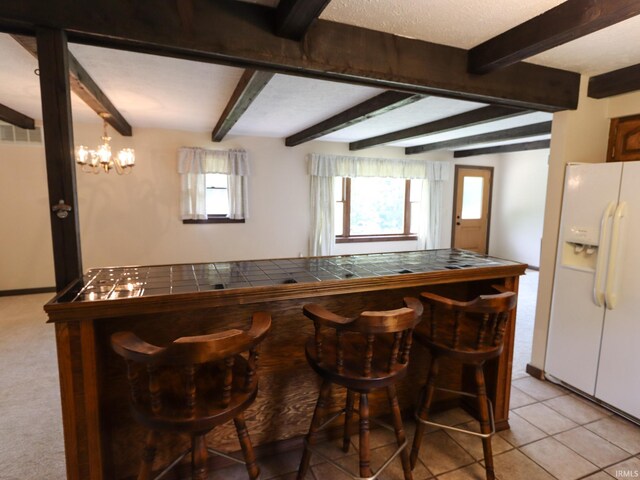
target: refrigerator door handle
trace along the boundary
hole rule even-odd
[[[623,201],[618,204],[614,214],[612,233],[611,247],[609,257],[605,290],[605,303],[607,308],[611,310],[615,308],[619,299],[619,284],[620,268],[618,267],[621,250],[620,246],[621,238],[622,219],[626,216],[627,208],[627,203]]]
[[[596,305],[600,307],[605,304],[605,291],[603,285],[603,274],[605,273],[606,265],[606,253],[609,247],[608,246],[609,222],[613,216],[616,205],[616,202],[610,202],[607,207],[601,219],[600,236],[598,248],[598,255],[594,279],[593,297]]]

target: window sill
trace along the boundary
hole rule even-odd
[[[182,224],[218,224],[239,223],[245,223],[245,219],[231,219],[225,216],[209,216],[209,218],[201,220],[182,220]]]
[[[368,235],[358,236],[344,237],[336,236],[336,244],[345,243],[354,243],[377,242],[405,241],[415,241],[418,239],[417,235],[403,235]]]

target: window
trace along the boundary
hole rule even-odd
[[[205,185],[205,198],[207,219],[197,220],[190,219],[183,220],[183,223],[245,223],[245,219],[233,219],[229,218],[230,209],[229,206],[228,175],[217,173],[206,174]]]
[[[421,199],[421,180],[412,180],[397,178],[362,177],[335,178],[335,230],[337,243],[372,241],[417,240],[417,213]]]
[[[183,223],[244,223],[248,215],[248,200],[247,196],[248,186],[249,166],[247,153],[242,149],[222,150],[210,150],[194,147],[181,147],[178,151],[178,172],[180,176],[181,188],[180,212]]]
[[[229,213],[228,188],[227,181],[227,175],[223,174],[206,174],[206,211],[208,216],[227,216]]]

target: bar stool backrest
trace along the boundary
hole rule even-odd
[[[423,308],[421,302],[414,298],[406,297],[404,301],[406,306],[399,309],[384,311],[366,311],[354,318],[342,317],[329,311],[317,304],[308,304],[303,307],[304,314],[314,322],[316,357],[318,362],[335,367],[336,373],[367,378],[371,377],[376,365],[384,365],[383,372],[392,373],[397,366],[407,364],[411,345],[414,326],[421,320]],[[383,362],[379,356],[373,355],[376,350],[376,339],[384,336],[384,345],[391,348],[380,348],[381,355],[387,355]],[[353,350],[354,346],[358,351],[345,352],[345,347]]]
[[[256,371],[258,364],[258,345],[265,337],[271,326],[270,314],[261,312],[254,314],[252,324],[248,331],[233,329],[213,334],[178,338],[166,347],[155,346],[144,341],[131,332],[117,332],[112,335],[111,342],[113,350],[127,361],[127,376],[130,386],[133,405],[150,402],[151,411],[156,415],[163,411],[163,399],[167,398],[172,405],[168,410],[175,411],[176,403],[193,410],[200,401],[211,402],[212,398],[198,399],[199,386],[209,396],[212,386],[219,387],[218,405],[223,408],[228,405],[235,390],[249,391],[255,387]],[[247,365],[242,370],[242,382],[237,382],[233,375],[239,361]],[[246,360],[239,355],[243,353],[247,353]],[[180,410],[180,415],[185,414]]]
[[[501,350],[504,336],[511,310],[516,307],[517,295],[513,292],[505,292],[489,295],[481,295],[471,301],[459,301],[447,298],[428,292],[423,292],[420,297],[428,307],[429,328],[424,330],[432,343],[443,346],[452,350],[471,351]]]

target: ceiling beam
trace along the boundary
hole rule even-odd
[[[59,30],[40,28],[37,34],[37,46],[42,54],[38,60],[39,75],[43,120],[45,159],[46,164],[50,220],[56,288],[59,293],[71,282],[83,275],[77,191],[75,172],[73,127],[68,65],[69,54],[66,34]]]
[[[405,154],[415,154],[424,152],[468,146],[485,143],[510,140],[535,136],[550,134],[552,122],[548,121],[509,129],[463,137],[450,140],[415,146],[405,148]]]
[[[590,78],[588,86],[588,97],[599,99],[640,90],[640,64],[637,64],[599,75]]]
[[[370,119],[393,110],[400,107],[408,105],[424,98],[426,96],[393,91],[387,91],[333,116],[308,128],[290,136],[285,139],[285,145],[291,147],[304,143],[329,134],[335,131],[346,128],[357,123]]]
[[[302,39],[314,20],[318,18],[330,1],[331,0],[280,0],[276,12],[276,35],[295,40]]]
[[[439,133],[445,132],[480,124],[521,115],[531,111],[521,109],[499,106],[487,106],[420,125],[385,134],[349,143],[349,149],[353,151],[387,143]]]
[[[469,50],[469,72],[476,74],[487,73],[508,66],[537,54],[640,14],[640,0],[567,0],[559,5]]]
[[[24,129],[35,129],[35,124],[34,119],[23,114],[4,105],[0,104],[0,120],[4,121],[8,123]]]
[[[0,2],[0,29],[11,31],[27,31],[39,25],[49,25],[67,30],[70,41],[188,59],[339,81],[422,94],[430,94],[479,102],[513,106],[550,112],[577,108],[580,74],[526,63],[516,64],[487,76],[469,75],[467,71],[467,50],[461,49],[319,19],[313,23],[301,43],[276,36],[273,30],[275,12],[273,8],[232,0],[193,0],[194,20],[193,31],[185,30],[172,2],[132,2],[128,0],[95,0],[91,2],[79,2],[75,0],[22,0],[18,2]]]
[[[130,125],[75,57],[69,51],[68,58],[71,91],[79,97],[93,110],[123,136],[132,136],[132,129]],[[16,35],[12,37],[33,56],[38,60],[38,51],[36,41],[34,37]]]
[[[249,69],[245,70],[238,83],[218,122],[212,132],[212,141],[217,142],[221,142],[229,131],[246,111],[262,90],[273,76],[273,73]]]
[[[542,140],[512,144],[503,145],[480,148],[454,151],[454,158],[462,158],[487,154],[506,153],[545,149],[550,148],[550,139]]]

